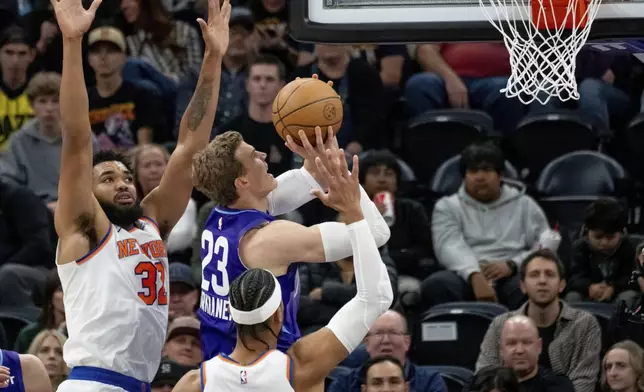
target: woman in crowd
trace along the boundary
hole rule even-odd
[[[63,359],[63,348],[66,338],[63,334],[56,330],[48,329],[40,332],[34,339],[29,348],[28,353],[37,356],[43,363],[47,371],[54,391],[57,390],[58,386],[68,377],[69,370]]]
[[[601,386],[603,392],[637,392],[644,391],[644,350],[636,343],[630,340],[627,340],[614,344],[607,352],[602,363]]]
[[[19,353],[26,353],[32,342],[41,331],[53,329],[56,330],[60,329],[64,333],[64,326],[65,316],[61,283],[56,270],[53,270],[48,276],[45,288],[45,302],[43,305],[39,319],[23,328],[20,332],[15,343],[14,350]]]
[[[138,197],[142,199],[156,187],[157,187],[166,168],[170,155],[164,147],[154,144],[148,144],[134,148],[131,152],[132,160],[135,171],[135,182]],[[169,235],[166,244],[168,253],[174,256],[173,261],[184,261],[189,264],[192,243],[197,231],[197,226],[196,222],[197,214],[197,204],[192,198],[189,202],[184,214]]]

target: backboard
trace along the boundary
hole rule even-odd
[[[306,42],[343,43],[403,43],[426,42],[483,41],[499,41],[502,35],[487,20],[478,0],[288,0],[290,16],[290,32],[296,40]],[[611,38],[644,37],[644,0],[619,1],[611,0],[603,0],[590,32],[590,39]]]

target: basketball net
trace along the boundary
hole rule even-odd
[[[579,98],[575,76],[576,57],[588,38],[592,23],[598,11],[601,0],[478,0],[488,20],[502,35],[510,56],[511,73],[506,88],[501,90],[508,98],[515,97],[527,105],[536,100],[545,105],[553,96],[563,101]]]

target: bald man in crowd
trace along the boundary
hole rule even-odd
[[[535,323],[529,317],[522,315],[516,315],[505,321],[501,335],[501,358],[504,366],[512,368],[526,391],[533,392],[574,392],[573,384],[565,375],[556,373],[539,365],[539,359],[542,349],[542,341]]]

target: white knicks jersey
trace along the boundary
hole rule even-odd
[[[97,247],[79,260],[57,266],[63,289],[66,321],[69,337],[63,348],[64,359],[69,367],[80,366],[90,366],[111,370],[147,382],[152,381],[158,369],[167,331],[169,290],[168,261],[165,247],[155,222],[147,218],[141,218],[132,229],[128,230],[112,225]]]
[[[244,391],[255,392],[294,392],[292,385],[293,371],[291,357],[277,350],[271,350],[264,353],[255,361],[245,366],[238,363],[228,356],[221,354],[207,361],[202,363],[200,373],[203,392],[219,392],[223,391],[230,392]]]

